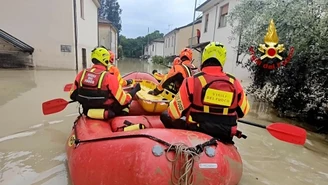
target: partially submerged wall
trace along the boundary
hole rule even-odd
[[[33,67],[33,62],[32,57],[33,56],[28,53],[18,52],[9,52],[3,53],[5,52],[0,52],[0,68],[20,68],[29,67]]]

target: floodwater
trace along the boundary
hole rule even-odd
[[[76,104],[71,104],[62,112],[53,115],[43,116],[41,109],[41,102],[56,98],[69,98],[67,93],[63,93],[63,86],[73,81],[76,71],[28,70],[0,70],[0,114],[1,118],[0,125],[0,185],[65,185],[70,184],[65,161],[65,152],[64,147],[73,122],[76,116],[77,108]],[[244,162],[244,172],[240,185],[260,185],[264,184],[277,185],[305,185],[309,184],[320,185],[328,184],[328,145],[322,136],[309,132],[307,141],[305,146],[298,146],[276,140],[265,130],[240,124],[239,128],[249,137],[245,140],[234,139]],[[272,110],[264,103],[255,102],[251,100],[252,108],[250,114],[244,119],[262,124],[268,124],[272,122],[291,122],[276,117],[272,114]],[[119,61],[119,67],[122,74],[132,71],[144,71],[151,72],[154,68],[159,69],[160,67],[137,60]],[[165,68],[161,67],[161,71],[166,72]]]

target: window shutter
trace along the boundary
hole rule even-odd
[[[229,4],[227,4],[221,7],[221,15],[223,15],[228,14]]]

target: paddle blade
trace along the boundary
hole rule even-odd
[[[282,141],[299,145],[304,145],[306,140],[307,134],[305,129],[293,125],[281,123],[273,123],[269,125],[268,124],[267,129],[272,136]]]
[[[57,98],[57,99],[50,100],[43,103],[42,104],[42,110],[44,115],[47,115],[59,112],[66,108],[67,104],[68,106],[68,103],[70,103],[65,100],[61,98]]]
[[[73,85],[74,84],[66,84],[64,88],[64,92],[69,92],[71,89]]]

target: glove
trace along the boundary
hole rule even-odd
[[[153,91],[149,91],[148,94],[156,96],[162,93],[163,92],[159,91],[156,87]]]
[[[140,84],[138,82],[136,85],[129,93],[133,98],[137,92],[141,90]]]
[[[133,88],[136,89],[136,92],[140,91],[141,89],[140,83],[137,83],[135,87]]]
[[[157,70],[153,70],[152,73],[153,74],[157,73]]]
[[[242,132],[238,130],[237,131],[235,135],[236,137],[240,139],[241,138],[245,139],[248,137],[246,135],[242,134]]]
[[[132,79],[128,79],[127,81],[126,79],[127,85],[129,85],[133,83],[133,80]]]

